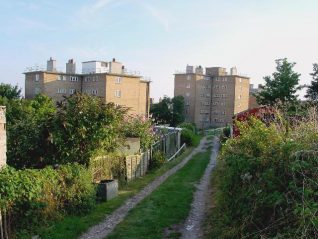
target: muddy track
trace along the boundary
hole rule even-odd
[[[199,239],[203,238],[203,234],[202,223],[205,216],[206,208],[207,210],[208,205],[207,205],[209,197],[210,179],[212,172],[216,164],[216,159],[218,154],[219,148],[219,142],[217,137],[215,136],[212,151],[212,153],[210,157],[210,161],[199,183],[196,187],[197,189],[195,193],[190,212],[184,224],[179,227],[182,235],[181,239]]]
[[[111,214],[106,216],[106,218],[100,223],[92,227],[85,233],[79,239],[100,239],[104,238],[111,233],[116,226],[123,220],[131,209],[132,209],[146,197],[149,195],[160,185],[169,177],[174,174],[186,164],[196,153],[204,151],[205,146],[206,142],[206,138],[203,138],[201,141],[199,146],[195,149],[181,162],[165,173],[157,178],[149,184],[137,194],[128,200],[120,207]]]

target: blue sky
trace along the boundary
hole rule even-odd
[[[238,72],[251,76],[251,83],[258,84],[263,82],[263,76],[273,73],[275,65],[274,60],[285,57],[297,63],[295,68],[301,75],[301,84],[309,83],[311,79],[309,74],[312,70],[312,63],[318,62],[318,0],[222,0],[100,0],[56,1],[36,0],[23,1],[17,0],[0,0],[0,69],[2,73],[0,81],[24,86],[24,77],[22,73],[26,67],[46,64],[46,60],[51,56],[56,59],[60,69],[64,70],[66,61],[73,57],[80,69],[80,62],[88,60],[110,60],[115,57],[119,61],[123,62],[128,69],[136,70],[152,78],[151,95],[157,99],[164,95],[173,96],[173,75],[176,70],[184,70],[187,64],[207,66],[223,66],[229,68],[236,65]]]

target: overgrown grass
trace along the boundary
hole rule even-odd
[[[269,126],[254,118],[239,125],[241,136],[227,140],[222,149],[217,167],[214,173],[214,182],[215,190],[214,201],[215,205],[209,218],[207,238],[231,239],[236,238],[273,238],[277,239],[290,238],[318,238],[318,207],[317,198],[318,186],[317,182],[318,174],[318,113],[316,109],[308,113],[307,117],[302,119],[296,118],[291,120],[277,113],[275,121]]]
[[[161,239],[163,236],[163,230],[168,227],[182,222],[187,216],[191,207],[191,203],[193,198],[193,193],[195,189],[195,185],[200,179],[209,161],[210,152],[210,148],[207,152],[197,154],[180,170],[169,178],[149,196],[132,210],[123,222],[119,224],[108,238],[113,239],[117,238],[134,239],[132,238],[141,239]],[[171,235],[175,238],[178,238],[178,235]]]
[[[98,223],[104,219],[106,215],[111,213],[118,208],[129,198],[136,194],[149,183],[162,174],[176,165],[181,161],[188,155],[189,155],[193,148],[188,148],[181,156],[159,168],[160,169],[149,171],[148,174],[141,178],[139,178],[125,185],[120,188],[118,197],[107,202],[101,203],[97,205],[94,209],[84,216],[65,216],[62,220],[54,222],[49,225],[39,229],[37,232],[42,239],[56,239],[65,238],[69,239],[76,238],[92,226]],[[29,238],[29,236],[25,236],[25,238]]]

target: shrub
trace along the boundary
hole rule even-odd
[[[181,132],[181,144],[186,143],[186,145],[191,146],[192,146],[196,143],[194,142],[195,140],[195,134],[190,130],[186,128],[183,128]]]
[[[163,165],[166,161],[166,159],[164,153],[160,151],[155,151],[152,156],[149,164],[150,165],[150,169],[153,169],[158,168]]]
[[[8,166],[0,172],[0,210],[9,213],[12,220],[10,226],[13,231],[20,229],[30,229],[40,223],[44,223],[48,220],[60,217],[64,213],[82,213],[93,207],[96,194],[92,181],[90,172],[80,165],[75,164],[71,165],[66,165],[62,166],[58,169],[54,169],[49,167],[39,170],[34,169],[16,170]]]
[[[278,121],[268,127],[262,122],[253,118],[247,122],[239,124],[241,136],[228,140],[223,147],[216,173],[216,207],[213,213],[213,236],[221,238],[317,238],[317,219],[318,208],[316,193],[318,189],[316,181],[318,176],[318,149],[316,143],[318,139],[318,119],[316,115],[309,119],[301,120],[291,128],[284,120]]]
[[[195,124],[191,123],[183,122],[185,123],[183,123],[179,125],[178,126],[178,127],[187,129],[191,131],[192,133],[196,134],[197,130]]]

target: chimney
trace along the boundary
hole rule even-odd
[[[116,59],[114,57],[112,61],[115,62],[116,62]]]
[[[76,72],[76,64],[74,60],[73,59],[69,59],[67,63],[66,64],[66,73],[73,74],[77,73]]]
[[[237,68],[236,67],[232,67],[230,70],[230,74],[233,75],[237,75]]]
[[[56,60],[54,60],[51,56],[50,58],[47,62],[47,71],[51,72],[55,72],[57,71],[56,68]]]

